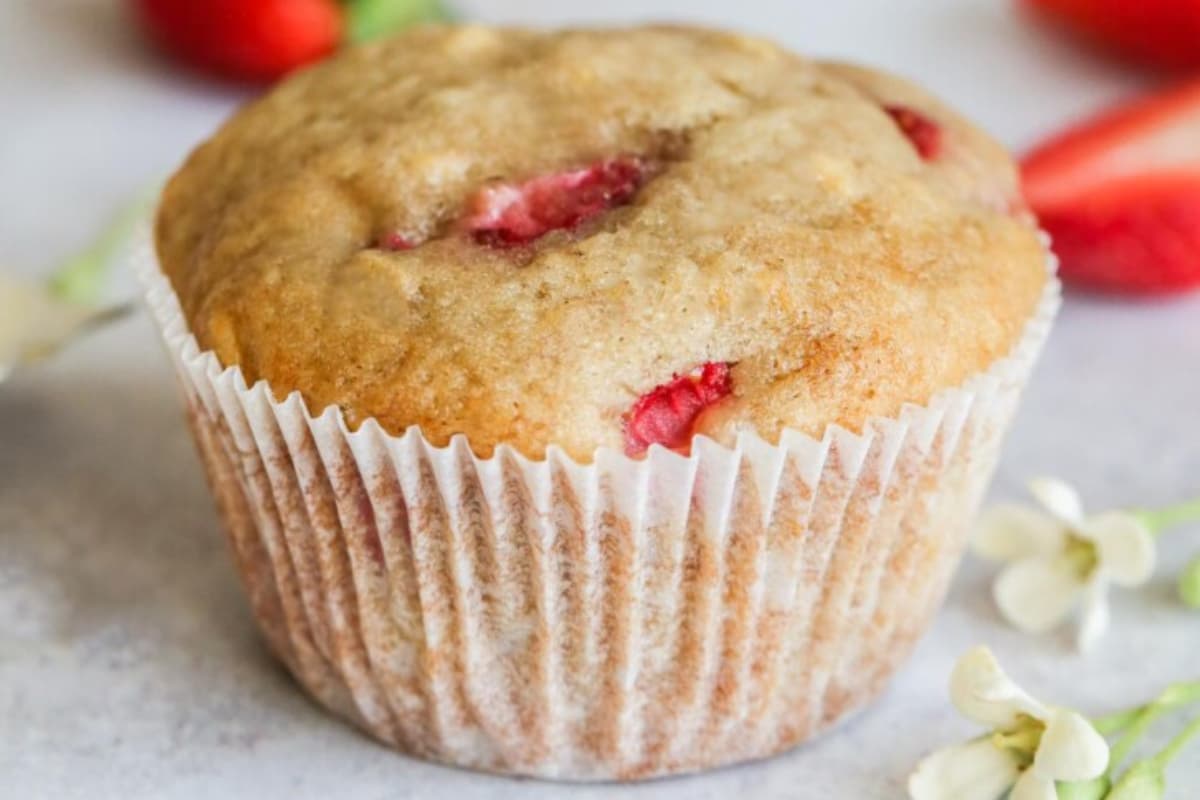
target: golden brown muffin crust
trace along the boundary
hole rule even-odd
[[[1047,281],[1044,251],[1028,219],[1011,213],[1019,197],[1014,168],[999,146],[918,88],[870,70],[804,60],[760,39],[680,27],[544,32],[432,26],[353,51],[292,78],[238,114],[190,158],[166,189],[157,223],[158,252],[200,344],[282,396],[299,389],[313,412],[337,403],[353,426],[373,416],[391,433],[417,424],[434,444],[463,432],[482,456],[504,442],[535,458],[552,442],[584,460],[599,446],[623,447],[623,415],[640,395],[706,362],[732,362],[733,396],[703,415],[697,429],[727,443],[744,426],[773,441],[785,426],[818,435],[828,423],[858,429],[871,415],[891,415],[981,371],[1014,346]],[[520,249],[483,246],[460,229],[466,207],[485,185],[526,180],[632,154],[658,165],[632,201],[570,231],[555,231]],[[884,108],[913,107],[943,129],[942,152],[924,160]],[[397,253],[376,246],[393,231],[423,244]]]

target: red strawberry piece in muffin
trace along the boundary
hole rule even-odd
[[[670,449],[685,449],[689,446],[698,417],[707,409],[730,395],[733,390],[730,363],[710,362],[688,374],[676,376],[671,382],[659,386],[639,399],[625,416],[626,454],[633,456],[639,455],[654,444],[659,444]]]
[[[932,161],[940,155],[942,150],[942,128],[928,117],[910,107],[899,105],[890,105],[883,108],[890,115],[903,134],[908,138],[923,160]]]
[[[418,246],[417,241],[403,234],[396,232],[390,232],[381,238],[379,244],[380,249],[395,252],[410,250]]]
[[[529,244],[552,230],[571,230],[603,212],[631,201],[647,176],[647,165],[641,158],[619,157],[599,162],[584,168],[534,178],[520,184],[503,184],[484,188],[472,200],[466,226],[478,243],[501,248]]]

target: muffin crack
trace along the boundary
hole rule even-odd
[[[646,185],[664,173],[671,164],[686,160],[693,135],[718,125],[726,116],[717,116],[685,129],[657,131],[653,134],[656,144],[640,154],[623,153],[560,171],[540,174],[518,181],[493,178],[469,195],[457,216],[438,225],[435,234],[426,238],[404,231],[387,230],[375,238],[372,248],[390,252],[408,251],[435,240],[464,235],[477,245],[494,250],[526,250],[552,232],[561,231],[571,234],[587,229],[610,211],[633,204]]]
[[[571,231],[608,211],[631,203],[642,187],[659,170],[655,162],[638,156],[621,156],[597,162],[585,167],[533,178],[520,184],[502,183],[485,187],[475,194],[468,204],[470,212],[462,225],[476,244],[503,249],[528,245],[555,230]]]

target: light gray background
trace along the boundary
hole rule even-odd
[[[1200,677],[1200,614],[1186,612],[1173,600],[1173,579],[1185,555],[1200,550],[1198,530],[1180,534],[1164,547],[1160,573],[1144,592],[1115,597],[1115,629],[1089,661],[1073,656],[1066,636],[1030,640],[1002,626],[988,599],[989,568],[968,562],[935,628],[879,706],[818,743],[767,763],[637,787],[566,787],[477,776],[395,756],[315,710],[264,652],[251,626],[179,413],[166,362],[143,314],[76,346],[59,361],[0,386],[0,796],[15,798],[205,797],[474,798],[875,798],[899,797],[909,767],[926,750],[972,733],[945,701],[945,678],[955,656],[971,644],[986,641],[1033,692],[1095,711],[1132,704],[1171,680]],[[144,49],[112,0],[2,0],[0,21],[0,268],[40,273],[91,239],[126,199],[167,171],[245,95],[169,71]],[[649,18],[705,19],[773,35],[805,51],[873,62],[911,75],[957,104],[1014,147],[1022,147],[1074,115],[1139,87],[1147,78],[1086,56],[1019,18],[1004,0],[893,0],[567,3],[548,0],[460,3],[472,18],[540,23]],[[996,486],[997,496],[1015,496],[1027,475],[1045,472],[1069,477],[1096,507],[1163,503],[1200,493],[1200,296],[1169,302],[1122,303],[1071,296],[1008,445]],[[1171,770],[1172,798],[1200,792],[1200,750],[1192,750]]]

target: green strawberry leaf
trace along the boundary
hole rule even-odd
[[[453,16],[441,0],[348,0],[346,4],[348,25],[347,36],[348,40],[355,43],[365,42],[394,33],[414,24],[452,20]]]

